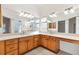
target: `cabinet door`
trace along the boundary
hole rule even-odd
[[[39,38],[35,38],[34,41],[34,47],[40,46],[39,45]]]
[[[35,35],[34,38],[34,47],[36,47],[40,45],[40,42],[39,35]]]
[[[18,54],[18,42],[18,38],[16,38],[14,39],[6,40],[5,43],[6,50],[5,54],[8,54],[12,52],[13,53]],[[13,52],[16,51],[17,51],[17,52]]]
[[[46,38],[42,38],[42,46],[47,47],[47,39]]]
[[[41,38],[41,42],[42,46],[43,46],[47,48],[48,46],[48,42],[49,36],[45,35],[42,35]]]
[[[59,38],[55,38],[55,52],[58,52],[60,48],[60,42]]]
[[[18,53],[18,45],[16,44],[9,44],[11,45],[6,45],[6,54],[11,52],[17,50],[17,55]]]
[[[50,38],[48,41],[48,49],[53,50],[54,52],[55,48],[55,42],[54,38]]]
[[[49,28],[54,29],[56,28],[56,22],[52,22],[54,23],[50,23],[48,24]]]
[[[28,38],[20,38],[19,43],[19,54],[22,54],[28,51],[27,44],[27,40],[26,39]]]
[[[54,37],[50,37],[49,41],[48,42],[48,48],[53,51],[56,52],[58,52],[59,48],[59,40],[58,39]]]
[[[34,44],[33,39],[33,37],[28,37],[28,50],[29,50],[33,49],[34,45],[33,42]]]
[[[0,41],[0,55],[4,55],[5,53],[4,41]]]

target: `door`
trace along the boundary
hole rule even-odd
[[[4,33],[10,33],[11,31],[11,22],[10,18],[7,17],[3,17],[3,27]]]
[[[65,21],[58,21],[58,32],[63,32],[64,34],[65,30]]]
[[[76,17],[72,17],[74,18],[70,18],[69,21],[69,33],[76,33]]]

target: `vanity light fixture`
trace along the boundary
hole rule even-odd
[[[68,9],[65,9],[64,13],[65,15],[69,14]]]
[[[52,15],[55,17],[57,17],[57,15],[55,14]]]
[[[24,14],[24,12],[22,10],[19,15],[19,16],[23,16]]]
[[[74,13],[75,12],[73,7],[70,8],[70,13]]]
[[[54,11],[53,13],[48,16],[50,17],[57,17],[56,13]]]
[[[64,14],[66,15],[70,13],[74,13],[74,8],[72,7],[65,9]]]
[[[29,14],[25,12],[23,16],[26,17],[29,15]]]
[[[54,16],[50,15],[48,16],[52,18]]]
[[[34,16],[27,12],[25,12],[21,11],[19,15],[20,16],[32,19],[33,17],[34,19]]]
[[[26,17],[29,18],[34,18],[34,16],[30,14]]]

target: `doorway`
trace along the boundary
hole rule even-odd
[[[3,28],[4,32],[2,33],[10,33],[11,31],[11,22],[10,18],[3,16]]]

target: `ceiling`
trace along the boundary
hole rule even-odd
[[[73,7],[79,7],[79,5],[77,4],[5,4],[7,5],[4,4],[5,7],[6,5],[6,8],[8,8],[17,12],[21,11],[25,11],[30,13],[36,17],[40,17],[38,18],[46,16],[51,13],[54,12],[58,13],[63,12],[66,8]]]

